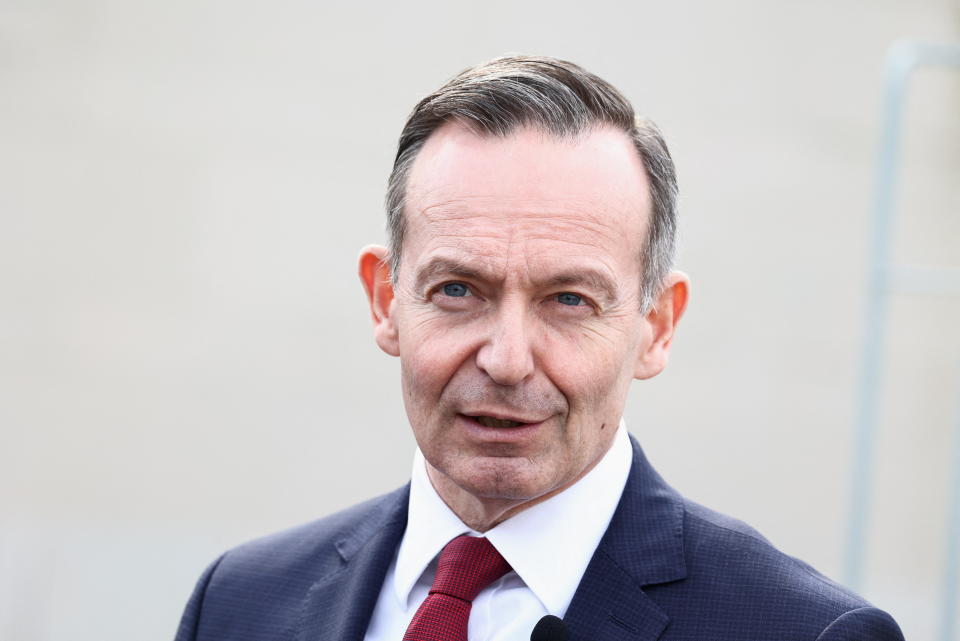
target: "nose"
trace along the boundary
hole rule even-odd
[[[519,384],[534,372],[534,361],[531,340],[525,316],[526,310],[519,306],[502,307],[492,321],[488,336],[478,351],[476,359],[477,366],[499,385],[510,386]]]

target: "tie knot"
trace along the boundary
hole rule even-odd
[[[486,587],[512,569],[500,554],[486,538],[461,535],[450,541],[443,549],[439,558],[436,576],[429,594],[440,593],[470,602]]]

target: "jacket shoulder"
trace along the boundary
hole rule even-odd
[[[680,638],[710,637],[719,639],[750,638],[772,635],[780,639],[816,639],[838,641],[842,639],[899,640],[902,636],[893,619],[850,590],[831,580],[806,563],[780,551],[751,526],[683,498],[684,508],[683,532],[686,579],[669,585],[651,586],[650,593],[667,613],[686,613],[673,621]],[[871,634],[858,637],[857,630],[871,630]]]
[[[369,500],[323,518],[247,542],[226,552],[202,574],[186,607],[177,636],[177,641],[192,641],[203,639],[262,640],[286,637],[299,619],[303,599],[317,581],[341,569],[350,555],[362,546],[385,525],[405,517],[408,486],[391,493]]]
[[[265,573],[278,573],[287,579],[307,569],[312,576],[335,570],[342,562],[342,555],[348,551],[343,546],[361,544],[385,522],[406,507],[407,488],[403,487],[390,493],[373,498],[322,518],[246,542],[228,551],[223,557],[217,569],[217,575],[249,567],[257,570],[258,576],[262,578]]]
[[[685,515],[686,546],[688,561],[692,561],[695,568],[713,570],[715,576],[735,579],[749,587],[755,585],[761,588],[780,587],[805,595],[807,599],[828,609],[839,608],[844,611],[870,605],[855,593],[823,575],[805,562],[781,551],[755,529],[743,522],[686,500]]]

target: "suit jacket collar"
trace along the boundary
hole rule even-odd
[[[686,571],[683,550],[683,499],[667,485],[647,461],[638,443],[631,437],[634,455],[631,472],[618,508],[586,571],[564,620],[569,629],[571,640],[609,641],[628,639],[639,641],[653,641],[659,637],[669,622],[669,617],[641,590],[645,586],[685,579]]]
[[[569,628],[571,641],[607,641],[620,640],[653,641],[658,638],[670,620],[642,590],[644,586],[679,580],[686,576],[683,548],[683,500],[650,466],[636,440],[631,437],[633,460],[629,478],[614,516],[591,560],[564,619]],[[406,525],[409,485],[380,500],[370,514],[334,543],[342,561],[341,565],[315,583],[304,598],[296,641],[362,641],[386,574]]]
[[[650,585],[677,580],[687,576],[683,548],[683,530],[684,502],[682,497],[665,482],[649,463],[636,440],[631,436],[634,460],[624,492],[610,525],[598,548],[606,553],[641,585]]]
[[[357,523],[354,528],[335,541],[334,545],[341,559],[340,567],[327,574],[313,585],[304,599],[295,637],[296,641],[362,641],[381,589],[385,576],[406,526],[409,489],[408,484],[398,490],[381,498],[368,515]]]

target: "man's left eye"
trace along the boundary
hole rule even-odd
[[[582,297],[572,293],[562,293],[558,294],[556,300],[560,303],[564,305],[576,306],[581,304],[583,301]]]

